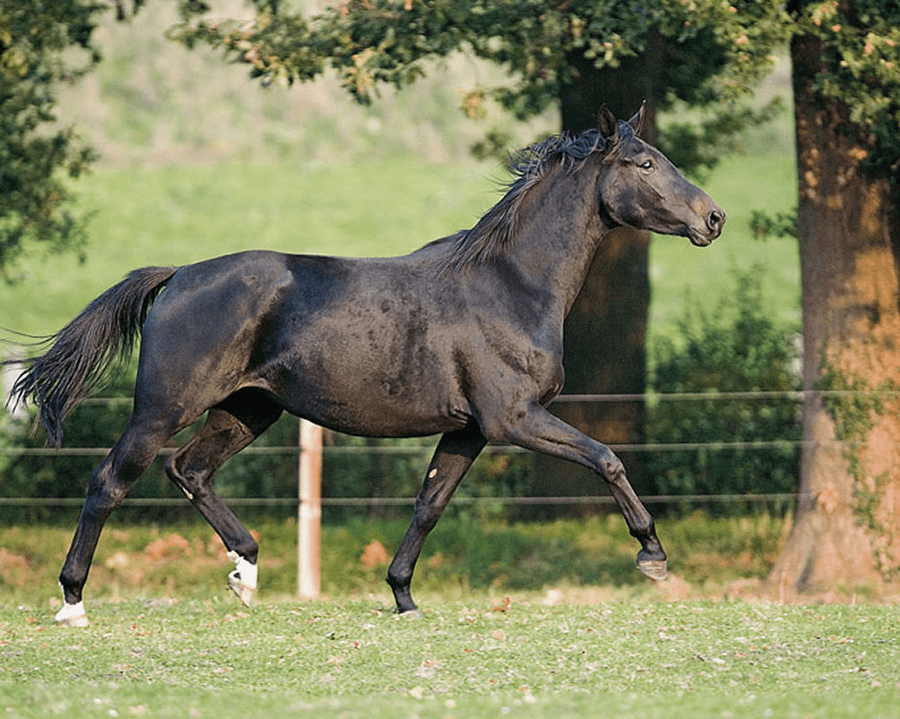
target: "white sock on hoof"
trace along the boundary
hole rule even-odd
[[[86,627],[90,625],[84,607],[83,602],[79,602],[75,604],[64,603],[63,607],[59,611],[55,616],[55,620],[60,626],[81,627]]]
[[[257,586],[258,572],[257,565],[251,563],[236,552],[229,551],[227,557],[236,564],[236,569],[231,572],[228,577],[229,588],[234,592],[245,606],[249,606]]]

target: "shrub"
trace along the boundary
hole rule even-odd
[[[799,447],[802,431],[799,399],[788,394],[766,396],[761,393],[788,393],[800,389],[796,328],[773,320],[765,311],[758,268],[744,274],[736,273],[735,292],[716,305],[701,305],[689,296],[676,339],[659,340],[651,349],[652,370],[649,384],[656,393],[710,393],[710,399],[674,401],[661,397],[647,404],[647,440],[651,445],[705,443],[702,449],[651,452],[647,463],[651,491],[660,494],[722,494],[794,492],[799,478]],[[759,393],[755,397],[717,398],[712,394],[729,392]],[[715,446],[727,442],[731,447]]]

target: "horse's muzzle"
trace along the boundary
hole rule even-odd
[[[726,219],[726,213],[717,206],[715,206],[705,214],[705,225],[690,227],[688,231],[688,236],[693,245],[700,247],[705,247],[709,245],[720,236]]]

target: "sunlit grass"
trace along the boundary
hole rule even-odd
[[[275,602],[244,611],[224,601],[129,602],[97,604],[89,629],[65,630],[50,626],[29,607],[0,606],[0,695],[8,717],[160,716],[165,717],[277,716],[568,717],[636,715],[659,719],[675,717],[885,718],[896,715],[898,638],[893,606],[780,606],[772,604],[620,601],[550,606],[539,600],[496,601],[476,596],[443,603],[412,618],[389,614],[372,601]]]
[[[468,592],[545,592],[549,589],[621,591],[630,596],[655,596],[656,588],[634,569],[638,546],[619,515],[544,523],[509,523],[482,518],[470,510],[444,517],[427,539],[413,586],[421,595],[459,596]],[[230,568],[222,542],[198,516],[195,521],[131,525],[113,522],[103,531],[85,593],[90,599],[163,598],[205,597],[223,593],[226,573]],[[682,519],[660,519],[658,529],[683,596],[722,597],[730,581],[766,578],[790,529],[790,520],[765,514],[744,517],[713,518],[699,512]],[[394,520],[359,519],[324,527],[321,541],[322,591],[329,596],[377,597],[389,606],[392,598],[384,579],[388,557],[395,553],[409,521],[405,518]],[[74,528],[70,526],[25,525],[0,527],[0,587],[9,600],[39,606],[58,602],[57,577]],[[297,524],[292,520],[247,522],[260,544],[260,598],[294,595],[297,578]],[[380,544],[382,559],[371,564],[361,561],[367,545]]]

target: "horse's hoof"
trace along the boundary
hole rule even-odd
[[[236,564],[236,569],[229,573],[228,578],[228,586],[238,597],[244,606],[250,606],[254,594],[257,586],[257,568],[256,564],[251,563],[233,551],[228,552],[228,558]]]
[[[84,609],[83,603],[80,602],[76,604],[64,604],[63,606],[55,616],[55,620],[60,627],[88,627],[90,624]]]
[[[646,560],[637,562],[637,567],[644,575],[653,580],[658,581],[664,581],[667,577],[667,560]]]
[[[251,587],[241,581],[240,574],[236,569],[228,575],[228,588],[234,592],[244,606],[249,607],[252,601],[253,596],[255,592],[255,587]]]

